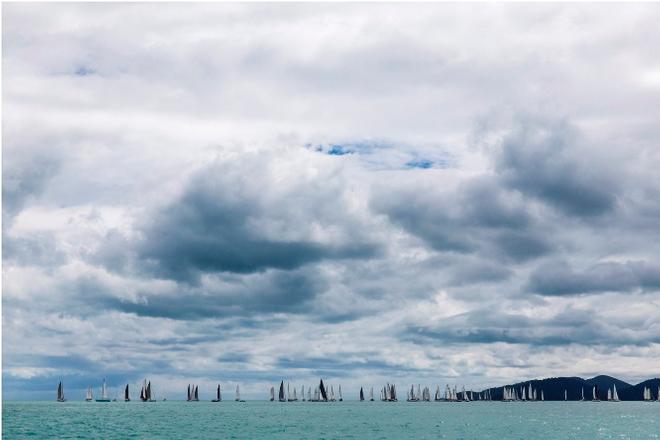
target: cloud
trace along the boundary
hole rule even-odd
[[[106,375],[118,383],[149,376],[162,391],[177,397],[194,378],[205,390],[239,381],[247,396],[261,398],[274,380],[286,377],[311,384],[319,374],[340,379],[346,392],[365,383],[443,381],[489,386],[526,377],[610,373],[635,381],[654,371],[660,357],[657,264],[660,253],[659,111],[656,89],[649,87],[648,73],[657,71],[658,9],[650,5],[534,5],[526,8],[443,4],[313,4],[91,5],[87,4],[13,4],[3,7],[3,362],[3,398],[51,398],[56,381],[64,377],[73,396],[83,397],[84,387]]]
[[[422,239],[437,251],[495,256],[519,262],[535,258],[548,253],[553,247],[547,240],[544,225],[536,220],[520,198],[499,185],[498,179],[482,176],[467,179],[454,188],[444,189],[440,186],[425,188],[414,184],[409,187],[388,188],[385,184],[381,193],[377,195],[373,203],[375,209],[386,214],[393,222],[402,226],[405,230]]]
[[[265,157],[246,155],[239,160],[212,164],[193,177],[181,196],[156,212],[145,223],[142,230],[144,237],[135,250],[139,259],[158,276],[171,279],[192,281],[201,274],[219,272],[250,273],[271,268],[288,270],[324,260],[372,258],[378,254],[378,245],[366,236],[357,236],[352,231],[361,221],[348,213],[344,206],[342,181],[329,172],[311,173],[296,168],[295,164],[284,162],[275,156]],[[249,176],[260,176],[256,180]]]
[[[9,226],[14,218],[25,206],[28,202],[41,194],[47,183],[60,169],[60,162],[57,156],[51,154],[48,156],[40,156],[15,160],[13,156],[5,160],[3,164],[3,188],[2,192],[3,208],[3,224],[5,228]]]
[[[220,281],[211,281],[199,288],[178,287],[170,291],[156,294],[144,294],[133,300],[114,298],[106,300],[106,307],[129,313],[145,316],[187,320],[210,318],[250,316],[257,314],[300,313],[307,311],[310,303],[326,287],[323,279],[305,273],[273,271],[238,280]]]
[[[576,271],[565,261],[555,261],[543,264],[531,274],[528,285],[530,291],[549,296],[593,294],[608,292],[627,292],[636,290],[647,291],[660,291],[660,265],[643,261],[605,262],[596,264],[580,271]]]
[[[505,136],[501,144],[501,149],[496,159],[497,170],[509,186],[527,195],[535,197],[569,215],[588,217],[606,214],[615,208],[618,182],[612,177],[616,174],[600,163],[600,159],[581,148],[579,137],[575,129],[565,121],[540,121],[528,118],[520,118],[515,129]]]

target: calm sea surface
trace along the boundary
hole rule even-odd
[[[311,403],[232,402],[183,402],[170,401],[149,403],[133,402],[92,403],[80,402],[3,402],[3,438],[12,439],[32,438],[175,439],[207,439],[216,438],[255,439],[259,438],[280,439],[442,439],[657,439],[660,434],[660,403],[628,402],[613,403],[569,402],[502,403],[498,402],[453,403],[361,402]]]

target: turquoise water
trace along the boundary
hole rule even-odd
[[[92,403],[80,402],[3,402],[3,438],[12,439],[34,438],[173,439],[209,439],[213,438],[246,439],[266,438],[277,439],[456,439],[657,439],[660,432],[660,403],[628,402],[613,403],[567,402],[506,403],[498,402],[450,403],[423,402],[415,403],[356,402],[315,403],[227,402],[172,402],[147,403],[135,402]]]

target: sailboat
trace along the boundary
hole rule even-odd
[[[370,388],[369,399],[370,401],[374,401],[373,392],[373,387]],[[660,394],[659,395],[660,397]]]
[[[594,402],[598,402],[601,400],[598,397],[598,392],[596,384],[593,388],[593,396],[592,401]]]
[[[106,381],[104,377],[102,384],[101,390],[101,394],[100,398],[96,399],[96,402],[110,402],[110,400],[107,393],[107,390]]]
[[[322,378],[319,385],[320,396],[320,399],[318,400],[326,402],[328,401],[328,397],[327,392],[323,383]]]
[[[301,399],[304,403],[306,400],[305,395],[305,391],[304,386],[305,385],[301,386]]]
[[[298,400],[297,396],[297,392],[295,386],[293,392],[293,397],[292,401],[296,401]]]
[[[220,384],[218,384],[216,390],[216,395],[215,399],[212,400],[212,402],[219,402],[222,400],[221,395],[221,389]]]
[[[584,391],[584,386],[583,388],[582,386],[581,397],[580,401],[584,401],[585,400]]]
[[[269,399],[271,402],[274,401],[275,398],[274,387],[271,386],[270,391],[270,397]]]
[[[280,387],[279,389],[278,398],[280,402],[284,402],[286,401],[283,384],[283,381],[281,381]]]
[[[343,401],[342,391],[341,389],[341,385],[339,385],[338,390],[338,394],[339,398],[338,401]]]
[[[131,401],[130,396],[129,389],[129,385],[127,384],[124,391],[124,401],[127,402]]]
[[[364,394],[363,389],[361,386],[359,393],[359,399],[360,401],[364,401],[365,400],[364,398]]]
[[[245,402],[245,401],[241,399],[239,386],[237,383],[236,390],[235,401],[240,402]]]
[[[144,379],[143,385],[141,389],[140,396],[141,401],[146,402],[152,402],[156,401],[152,398],[151,383]]]
[[[60,380],[57,390],[57,401],[60,402],[65,402],[66,400],[64,396],[63,387],[62,383]]]
[[[564,401],[567,401],[567,391],[565,388],[564,393]]]
[[[651,401],[651,389],[646,387],[644,387],[643,392],[643,400],[646,401]]]
[[[90,385],[87,390],[86,395],[85,401],[90,402],[94,400],[93,397],[93,393],[92,388]]]

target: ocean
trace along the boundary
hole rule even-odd
[[[3,439],[61,439],[84,438],[115,439],[261,439],[468,439],[657,439],[660,434],[660,403],[630,402],[534,402],[522,403],[484,402],[460,403],[428,402],[365,402],[351,401],[327,403],[296,402],[288,403],[253,401],[242,403],[230,401],[217,403],[172,401],[147,403],[137,402],[88,403],[84,402],[18,402],[4,401],[3,406]]]

